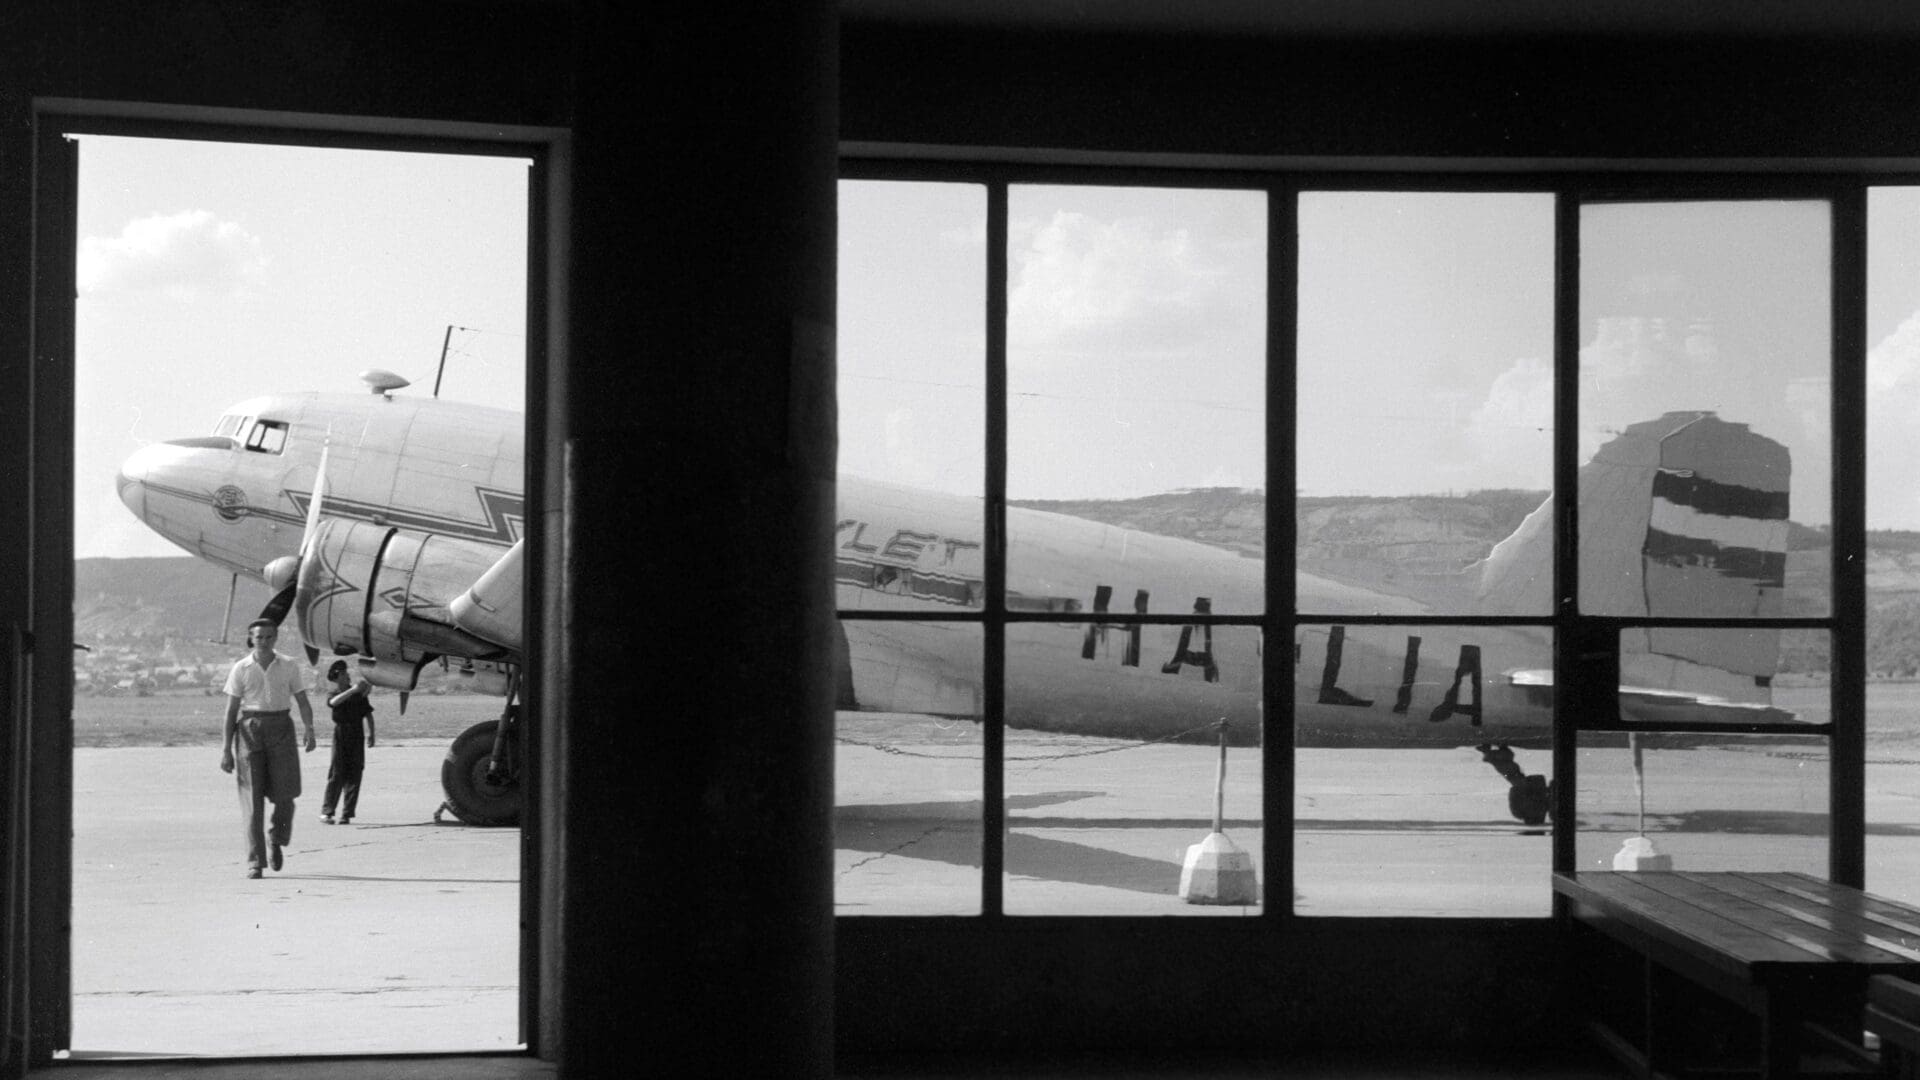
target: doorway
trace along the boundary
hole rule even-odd
[[[245,650],[245,627],[273,597],[246,567],[260,553],[296,554],[306,526],[281,500],[341,484],[342,469],[323,487],[288,447],[317,432],[337,460],[386,453],[372,425],[280,419],[248,404],[285,395],[317,404],[374,394],[467,403],[525,417],[529,159],[108,135],[80,135],[75,226],[73,566],[71,1053],[77,1056],[360,1054],[512,1049],[521,1046],[521,830],[465,826],[441,809],[441,765],[453,737],[501,710],[496,684],[454,661],[423,664],[403,694],[388,672],[375,674],[373,740],[354,819],[322,822],[333,730],[319,676],[331,656],[306,669],[318,746],[300,757],[303,783],[282,870],[249,880],[233,780],[220,772],[225,672]],[[281,453],[289,481],[264,495],[230,483],[193,491],[177,512],[131,497],[123,466],[144,447],[231,438],[234,458]],[[290,634],[277,650],[305,665],[301,640]],[[515,528],[499,500],[486,507],[503,530]],[[325,506],[321,517],[356,513],[347,501]],[[400,374],[403,388],[368,372]]]

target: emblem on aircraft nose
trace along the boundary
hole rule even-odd
[[[214,491],[212,505],[216,514],[225,521],[236,522],[248,515],[250,509],[246,494],[243,489],[233,485],[223,485]]]

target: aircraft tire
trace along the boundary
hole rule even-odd
[[[1524,824],[1531,826],[1542,825],[1547,821],[1551,807],[1551,788],[1545,777],[1539,774],[1527,775],[1522,782],[1515,783],[1508,789],[1509,813]]]
[[[516,826],[520,824],[522,795],[517,779],[503,785],[490,783],[486,777],[497,723],[491,720],[476,724],[459,735],[450,746],[443,761],[441,778],[448,806],[461,822],[474,826]],[[517,767],[517,747],[509,744],[506,754],[509,764]],[[517,739],[517,733],[510,733],[508,739]]]

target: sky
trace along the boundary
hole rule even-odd
[[[1255,192],[1014,186],[1009,199],[1008,491],[1011,498],[1121,498],[1196,486],[1263,487],[1265,203]],[[1305,193],[1301,199],[1298,326],[1297,485],[1302,495],[1446,493],[1485,488],[1549,488],[1552,444],[1553,202],[1546,194]],[[1814,526],[1831,520],[1828,210],[1818,201],[1771,201],[1724,204],[1591,205],[1582,212],[1581,460],[1622,427],[1678,409],[1708,409],[1786,445],[1793,456],[1793,519]],[[840,204],[841,470],[863,476],[972,495],[982,490],[985,202],[979,186],[845,181]],[[1875,188],[1869,204],[1869,527],[1920,528],[1920,490],[1907,463],[1920,459],[1920,189]]]
[[[361,393],[360,371],[382,367],[413,381],[403,393],[431,394],[444,340],[448,348],[442,398],[523,409],[527,160],[90,136],[81,136],[76,299],[76,555],[81,558],[182,555],[139,522],[115,497],[117,465],[133,450],[157,440],[207,434],[229,403],[262,394],[314,390]]]
[[[112,493],[117,463],[148,441],[206,433],[230,402],[264,393],[314,389],[359,392],[359,371],[386,367],[430,394],[447,326],[452,332],[443,397],[522,408],[527,162],[499,159],[82,136],[77,312],[76,548],[80,557],[178,554],[133,518]],[[1120,498],[1191,487],[1263,487],[1267,220],[1264,196],[1248,191],[1015,186],[1010,199],[1008,491],[1013,498]],[[1302,494],[1402,494],[1550,484],[1552,200],[1539,194],[1420,194],[1308,192],[1301,201],[1296,452]],[[1825,215],[1818,203],[1766,203],[1724,207],[1592,207],[1583,226],[1583,454],[1616,428],[1675,407],[1715,408],[1793,450],[1795,520],[1827,521]],[[848,181],[841,184],[838,347],[842,471],[973,495],[983,488],[985,191],[977,185]],[[1907,481],[1920,452],[1920,189],[1879,188],[1870,199],[1870,526],[1920,529],[1920,486]]]

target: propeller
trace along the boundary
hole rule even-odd
[[[310,665],[318,663],[319,651],[307,638],[304,627],[307,610],[311,603],[311,584],[316,574],[317,561],[307,559],[314,545],[321,517],[326,478],[329,444],[323,443],[300,545],[296,556],[282,556],[268,563],[263,571],[267,584],[277,590],[258,616],[271,621],[277,626],[283,623],[290,610],[296,613],[295,631],[300,637]]]

